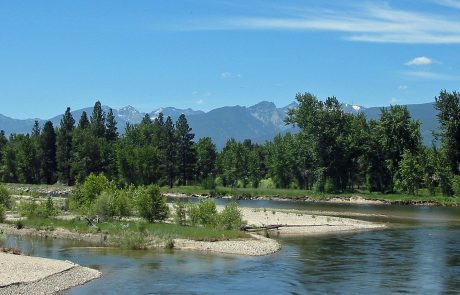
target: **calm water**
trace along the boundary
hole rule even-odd
[[[299,207],[314,211],[335,211],[355,216],[360,213],[372,214],[371,217],[359,217],[388,223],[388,229],[378,231],[297,238],[280,238],[283,248],[279,253],[264,257],[244,257],[204,254],[196,252],[151,250],[147,251],[127,251],[111,249],[96,249],[80,248],[81,244],[72,241],[40,240],[23,240],[9,239],[9,243],[18,245],[31,255],[70,260],[80,264],[100,269],[104,277],[71,290],[65,294],[256,294],[388,294],[394,293],[425,294],[460,294],[460,208],[445,208],[316,204],[262,201],[242,201],[240,206],[254,206],[288,208]]]

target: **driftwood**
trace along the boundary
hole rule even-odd
[[[89,226],[96,227],[97,227],[97,225],[95,225],[101,221],[99,216],[97,215],[93,218],[84,217],[87,222]]]
[[[271,230],[278,229],[284,227],[304,227],[323,226],[335,226],[331,224],[306,224],[298,225],[278,224],[271,224],[273,225],[253,226],[247,225],[243,225],[239,228],[243,231],[253,232],[256,231]]]

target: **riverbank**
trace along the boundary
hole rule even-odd
[[[225,198],[229,198],[237,200],[265,200],[306,202],[317,203],[339,203],[358,204],[381,205],[425,206],[451,206],[455,207],[460,206],[460,197],[432,196],[421,194],[417,196],[398,194],[366,193],[359,192],[355,193],[327,194],[317,193],[312,191],[292,189],[264,189],[242,188],[218,188],[214,191],[210,191],[199,187],[191,186],[186,187],[162,188],[163,195],[170,197]]]
[[[84,284],[101,276],[99,271],[78,265],[71,262],[37,257],[0,253],[0,294],[55,294],[76,286]]]
[[[191,230],[192,228],[179,226],[172,224],[145,224],[141,227],[137,222],[100,223],[98,229],[90,228],[83,222],[78,222],[74,220],[48,220],[35,223],[20,229],[11,224],[0,224],[0,232],[5,234],[45,238],[78,240],[104,247],[126,247],[134,249],[171,248],[182,250],[191,250],[240,255],[259,256],[272,254],[277,252],[282,246],[275,240],[261,236],[298,235],[302,236],[379,229],[385,228],[385,224],[380,224],[347,218],[317,215],[298,210],[288,210],[264,208],[240,208],[243,220],[247,222],[248,227],[256,228],[276,225],[269,230],[258,231],[262,235],[240,232],[229,232],[228,238],[218,237],[219,233],[214,236],[209,234],[215,229],[198,227],[194,230],[205,232],[194,232],[195,238],[182,238],[188,235],[177,231],[182,230]],[[224,206],[216,206],[219,211],[223,210]]]

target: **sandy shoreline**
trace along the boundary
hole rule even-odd
[[[81,285],[87,282],[100,277],[101,273],[96,270],[80,266],[71,262],[37,257],[0,253],[0,294],[54,294],[78,285]]]

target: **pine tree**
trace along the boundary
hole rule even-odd
[[[164,144],[165,146],[163,159],[165,168],[165,173],[167,178],[167,182],[170,188],[172,188],[176,175],[177,154],[176,140],[174,126],[171,117],[168,116],[164,125],[165,133]]]
[[[40,136],[41,130],[39,124],[39,123],[36,119],[34,122],[34,125],[32,129],[32,133],[31,134],[32,138],[38,138]]]
[[[47,121],[44,126],[42,131],[41,138],[41,144],[42,166],[41,164],[42,179],[45,183],[50,184],[54,183],[55,181],[56,170],[57,166],[56,161],[56,134],[53,125],[51,121]]]
[[[80,129],[84,129],[88,128],[90,123],[88,119],[87,113],[84,110],[81,116],[78,124],[78,128]]]
[[[91,118],[90,119],[90,124],[93,133],[96,137],[101,138],[105,136],[105,115],[102,109],[102,107],[100,101],[97,101],[94,106]]]
[[[181,114],[178,119],[176,123],[176,129],[177,151],[179,159],[179,168],[181,176],[181,185],[187,185],[187,180],[191,178],[196,160],[195,153],[193,146],[193,139],[195,135],[190,131],[192,130],[189,126],[186,118],[184,114]]]
[[[110,109],[107,116],[106,127],[106,139],[110,142],[114,142],[118,139],[117,123],[114,116],[113,111],[114,110]]]
[[[73,185],[73,179],[71,175],[71,161],[73,142],[72,144],[73,137],[73,133],[75,126],[75,120],[74,120],[69,107],[65,111],[60,123],[60,127],[57,134],[57,147],[56,154],[58,173],[58,177],[60,181],[69,185]]]

